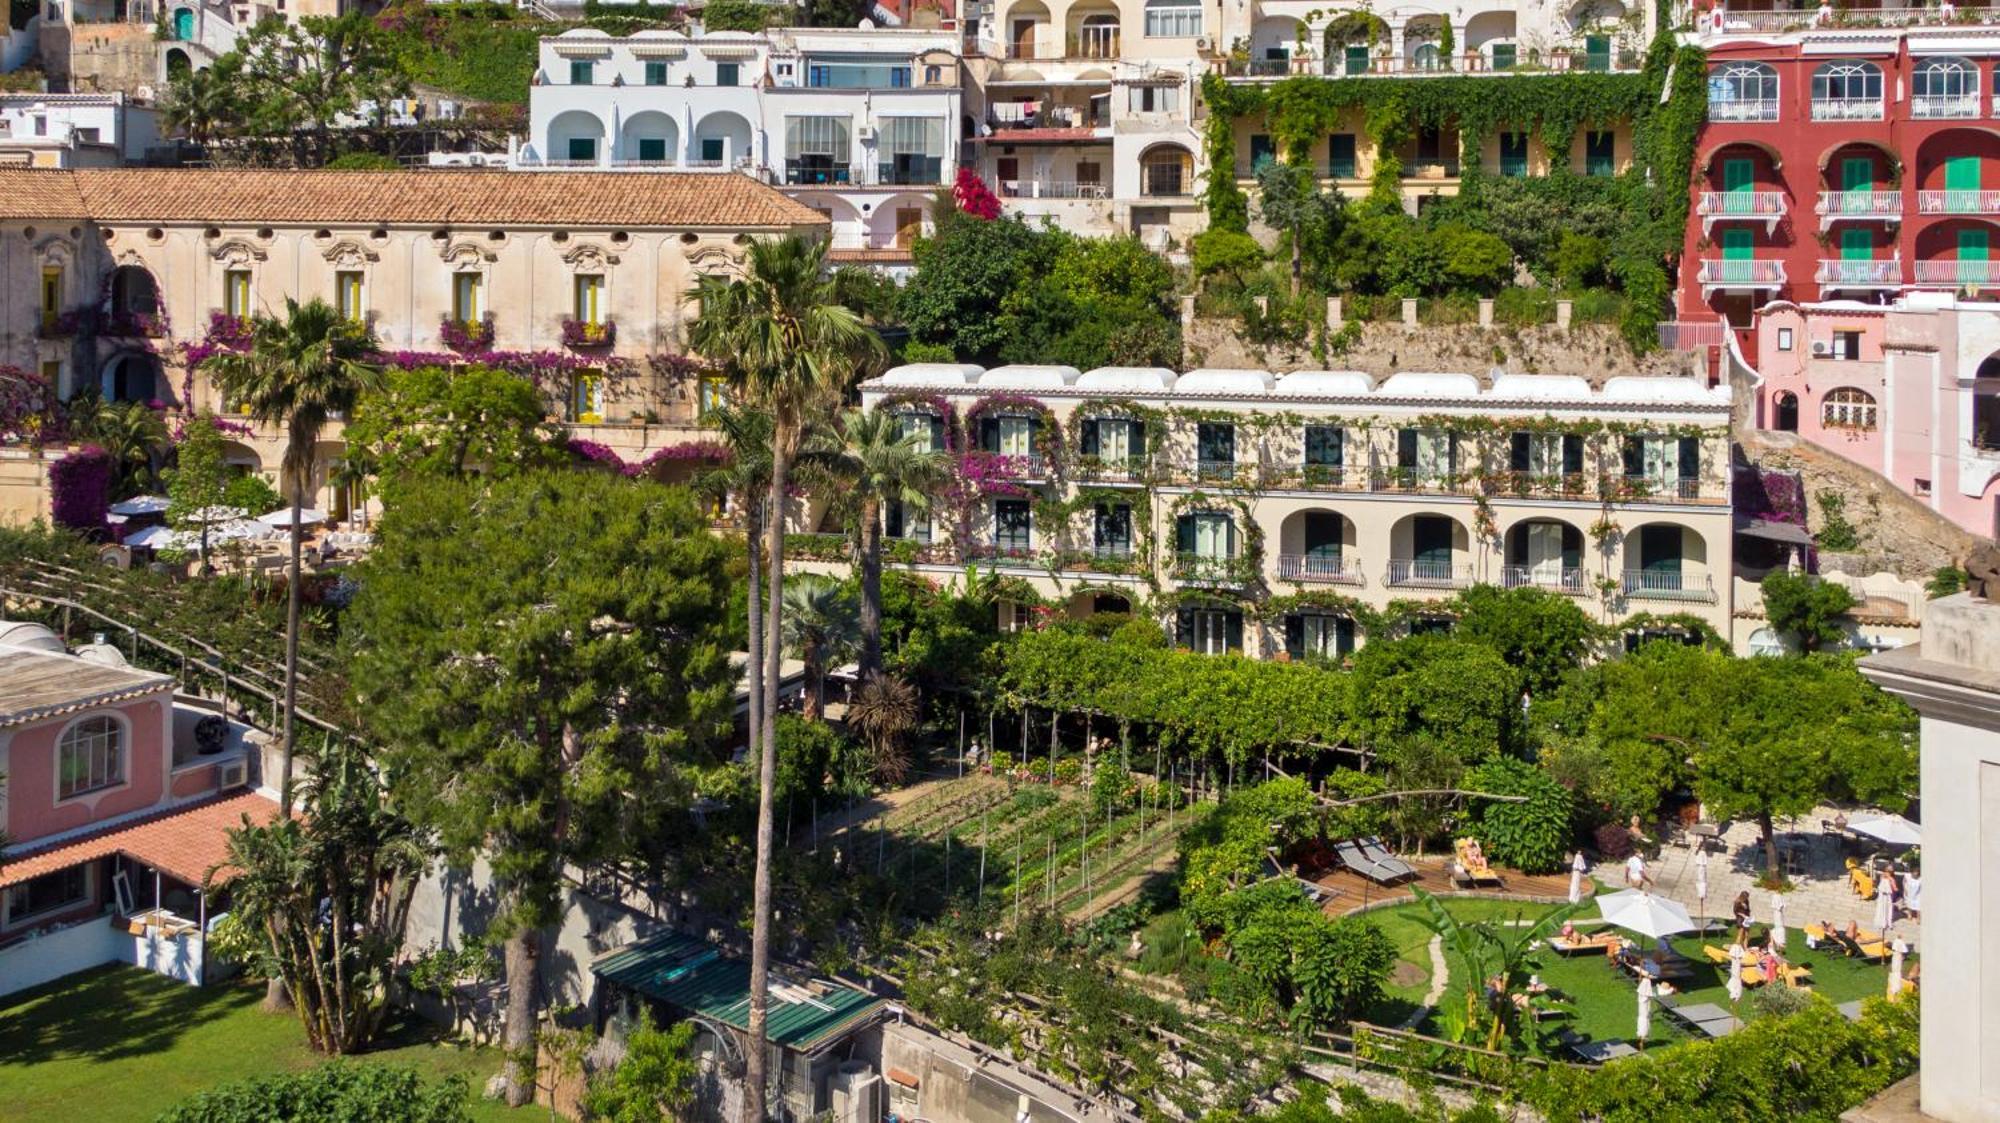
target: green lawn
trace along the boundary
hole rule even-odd
[[[1532,953],[1532,967],[1547,984],[1568,996],[1578,1012],[1561,1023],[1593,1039],[1630,1038],[1636,1026],[1636,983],[1612,967],[1600,953],[1566,958],[1545,950]],[[1887,980],[1886,966],[1865,964],[1828,951],[1806,949],[1802,931],[1789,929],[1786,950],[1790,962],[1813,968],[1812,990],[1836,1004],[1884,994]],[[1419,907],[1410,905],[1365,914],[1396,942],[1401,958],[1424,969],[1423,981],[1391,988],[1393,997],[1407,1003],[1419,1000],[1429,984],[1428,932],[1418,921]],[[1727,1007],[1727,967],[1710,964],[1701,954],[1702,937],[1691,935],[1671,939],[1670,944],[1694,963],[1694,978],[1681,992],[1667,1000],[1674,1004],[1710,1002]],[[1465,920],[1535,918],[1554,907],[1489,900],[1451,900],[1444,903],[1453,914]],[[1656,1009],[1652,1021],[1652,1042],[1678,1040],[1687,1036],[1662,1010]],[[1759,1016],[1748,991],[1739,1009],[1747,1022]],[[1727,939],[1719,926],[1711,931],[1708,942],[1721,947]]]
[[[197,989],[135,968],[113,966],[75,975],[0,1001],[0,1123],[87,1117],[105,1123],[148,1120],[189,1095],[241,1077],[309,1067],[322,1059],[308,1049],[296,1017],[261,1012],[262,985],[232,983]],[[498,1050],[437,1042],[424,1023],[392,1025],[384,1046],[360,1059],[416,1066],[430,1077],[462,1073],[472,1088],[474,1118],[485,1123],[519,1123],[546,1118],[546,1109],[509,1109],[477,1099],[478,1090],[500,1064]]]

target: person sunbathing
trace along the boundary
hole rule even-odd
[[[1558,934],[1560,939],[1569,943],[1574,943],[1580,938],[1579,934],[1572,923],[1565,921]]]
[[[1475,870],[1484,869],[1487,864],[1483,854],[1483,850],[1477,839],[1468,839],[1465,848],[1465,856],[1467,865]]]

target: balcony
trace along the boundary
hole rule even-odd
[[[1716,596],[1712,580],[1707,574],[1684,574],[1679,572],[1629,569],[1625,571],[1622,587],[1627,599],[1671,601],[1698,603],[1715,603]]]
[[[1069,199],[1102,200],[1108,198],[1108,188],[1100,182],[1039,181],[1026,180],[999,180],[1000,195],[1005,198],[1028,199]]]
[[[1109,126],[1108,114],[1094,112],[1089,106],[1057,105],[1037,102],[1033,103],[998,103],[988,107],[988,126],[995,130],[1101,129]]]
[[[1455,157],[1419,155],[1403,159],[1401,175],[1405,179],[1424,179],[1437,180],[1455,178],[1460,175],[1460,161]]]
[[[1502,584],[1507,588],[1532,587],[1574,596],[1586,595],[1591,588],[1585,571],[1578,567],[1564,567],[1509,565],[1502,568]]]
[[[1196,462],[1196,478],[1203,481],[1220,482],[1230,482],[1235,479],[1239,465],[1233,460],[1203,459]]]
[[[1924,286],[1945,287],[1987,287],[2000,286],[2000,260],[1923,260],[1915,263],[1915,284]]]
[[[1362,586],[1364,579],[1359,561],[1351,556],[1330,557],[1315,555],[1286,555],[1279,556],[1279,576],[1285,580],[1303,583]]]
[[[1583,473],[1539,473],[1523,471],[1508,471],[1501,473],[1490,473],[1486,476],[1487,486],[1483,489],[1486,495],[1508,495],[1518,497],[1590,499],[1597,498],[1591,487],[1590,477]]]
[[[1820,219],[1819,227],[1824,232],[1836,221],[1875,221],[1898,222],[1902,219],[1903,201],[1900,191],[1823,191],[1819,193],[1816,211]]]
[[[1029,542],[1021,540],[1004,540],[996,543],[968,545],[962,549],[962,559],[966,561],[982,561],[999,567],[1043,569],[1045,565]]]
[[[1707,107],[1710,122],[1773,122],[1779,119],[1779,101],[1775,99],[1722,99],[1711,97]]]
[[[1787,283],[1786,270],[1783,262],[1775,259],[1701,259],[1697,278],[1705,293],[1716,290],[1768,290],[1780,288]]]
[[[1444,589],[1457,589],[1469,587],[1472,582],[1470,567],[1448,562],[1414,559],[1392,559],[1388,564],[1385,580],[1390,587]]]
[[[1066,44],[1067,56],[1071,58],[1094,60],[1116,60],[1120,58],[1120,29],[1115,26],[1097,25],[1082,27],[1079,33],[1068,38]]]
[[[1902,272],[1900,258],[1875,260],[1820,259],[1814,281],[1824,288],[1869,289],[1893,289],[1901,286]]]
[[[1811,104],[1811,116],[1814,121],[1867,121],[1882,120],[1884,116],[1884,106],[1881,98],[1864,98],[1815,98]]]
[[[1173,559],[1172,574],[1175,580],[1185,585],[1230,588],[1238,588],[1246,583],[1242,570],[1241,559],[1180,552]]]
[[[1911,116],[1916,119],[1975,119],[1981,116],[1983,99],[1976,93],[1953,95],[1920,95],[1911,97]]]
[[[1615,501],[1637,501],[1650,500],[1684,502],[1700,501],[1703,497],[1702,481],[1698,478],[1682,478],[1640,474],[1611,476],[1607,481],[1606,497]]]
[[[1147,471],[1147,463],[1144,457],[1132,457],[1121,459],[1107,459],[1091,456],[1083,456],[1077,466],[1078,478],[1085,481],[1114,484],[1135,484],[1144,482]]]
[[[1377,492],[1387,491],[1473,494],[1477,491],[1472,480],[1441,469],[1425,469],[1414,467],[1396,467],[1373,470],[1369,477],[1369,490]]]
[[[2000,215],[2000,190],[1960,189],[1926,190],[1918,192],[1918,208],[1921,215]]]
[[[1787,199],[1785,193],[1774,191],[1706,191],[1701,193],[1696,209],[1702,219],[1704,236],[1708,234],[1717,221],[1759,221],[1765,224],[1767,232],[1772,231],[1787,212]]]

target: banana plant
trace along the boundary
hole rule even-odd
[[[1514,1002],[1513,995],[1526,980],[1527,956],[1536,944],[1580,912],[1582,904],[1559,906],[1531,924],[1506,927],[1491,921],[1464,922],[1450,913],[1435,896],[1419,888],[1413,890],[1423,910],[1418,922],[1440,938],[1458,982],[1458,1002],[1440,1007],[1440,1020],[1452,1040],[1497,1051],[1512,1038],[1531,1052],[1541,1052],[1539,1035],[1521,1031],[1534,1025],[1532,1018],[1523,1023],[1522,1015],[1531,1011],[1565,1008],[1544,995],[1530,996],[1526,1009]]]

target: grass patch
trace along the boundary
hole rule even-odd
[[[262,1012],[262,985],[236,982],[197,989],[132,967],[110,966],[61,979],[0,1001],[0,1122],[79,1118],[79,1105],[88,1104],[88,1117],[106,1123],[149,1120],[192,1094],[247,1076],[310,1068],[326,1059],[308,1049],[296,1017]],[[518,1123],[545,1118],[546,1109],[509,1109],[477,1097],[484,1080],[501,1066],[500,1050],[440,1042],[427,1022],[411,1020],[391,1023],[382,1043],[359,1061],[413,1066],[428,1077],[464,1075],[471,1089],[473,1118],[484,1123]]]

